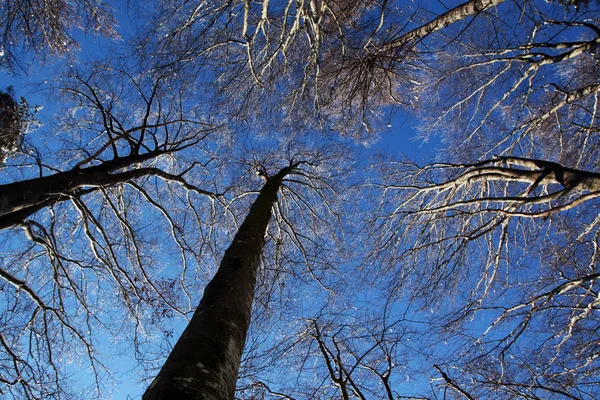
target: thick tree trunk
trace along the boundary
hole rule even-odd
[[[147,175],[159,175],[163,172],[153,168],[139,168],[121,172],[114,172],[153,158],[165,153],[157,151],[141,155],[131,155],[104,162],[101,164],[85,168],[71,170],[37,178],[6,184],[0,186],[0,230],[9,228],[18,225],[31,215],[43,208],[68,199],[86,187],[100,188],[118,184]]]
[[[284,177],[291,172],[297,164],[285,168],[268,180],[253,203],[247,216],[224,255],[217,273],[207,286],[199,305],[187,327],[177,342],[161,370],[143,396],[143,400],[167,399],[172,400],[182,399],[225,400],[233,399],[240,362],[250,321],[252,304],[255,290],[256,273],[264,243],[264,236],[271,216],[272,208],[277,198],[277,193]]]

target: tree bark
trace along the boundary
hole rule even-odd
[[[261,253],[265,243],[264,238],[271,216],[272,208],[277,199],[277,193],[285,176],[289,174],[299,164],[292,164],[268,179],[250,209],[248,214],[235,236],[232,243],[226,251],[216,274],[206,287],[202,299],[191,320],[174,347],[162,368],[143,396],[143,400],[167,399],[172,400],[182,399],[225,400],[234,399],[237,376],[251,315],[251,311],[255,288],[257,269]]]
[[[488,9],[495,7],[506,0],[470,0],[440,15],[429,22],[419,27],[384,45],[379,51],[385,52],[409,45],[412,47],[416,41],[421,40],[433,32],[440,30],[455,22],[459,21]]]
[[[8,184],[0,185],[0,230],[5,229],[19,225],[27,218],[41,209],[68,199],[72,196],[82,192],[85,187],[97,188],[111,186],[145,176],[154,175],[160,176],[167,175],[169,179],[178,180],[178,177],[167,174],[157,168],[149,167],[136,168],[120,172],[114,172],[151,159],[167,152],[161,151],[155,151],[142,155],[131,155],[118,158],[85,168],[77,168],[47,176],[25,180]],[[89,192],[94,190],[85,190]]]

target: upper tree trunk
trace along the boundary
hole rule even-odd
[[[224,255],[218,271],[205,289],[202,299],[189,324],[179,339],[161,370],[143,396],[143,400],[166,399],[201,399],[205,400],[222,399],[233,399],[239,367],[250,319],[256,279],[256,273],[264,243],[264,238],[278,190],[284,177],[292,171],[297,164],[285,168],[269,179],[252,205],[247,216]]]
[[[430,34],[446,27],[451,24],[477,14],[487,9],[492,8],[506,0],[470,0],[440,15],[429,22],[407,33],[385,45],[379,51],[384,52],[402,47],[408,44],[413,45],[415,42],[423,39]]]

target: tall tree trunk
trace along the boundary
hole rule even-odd
[[[200,399],[207,400],[222,399],[233,400],[240,361],[250,320],[256,280],[256,273],[261,253],[265,243],[264,238],[271,216],[272,208],[277,199],[277,193],[285,176],[292,172],[299,164],[293,164],[281,170],[267,181],[252,205],[247,216],[224,255],[217,273],[207,286],[199,305],[190,322],[176,344],[161,370],[143,396],[143,400],[168,399]]]

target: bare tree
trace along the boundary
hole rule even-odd
[[[91,396],[100,396],[111,373],[102,354],[102,337],[118,342],[127,341],[136,348],[138,358],[151,357],[151,352],[143,350],[155,332],[162,332],[162,343],[167,342],[172,334],[168,320],[176,318],[186,319],[191,305],[187,290],[194,281],[204,279],[202,270],[187,270],[187,266],[210,254],[210,234],[221,194],[198,186],[215,188],[212,178],[207,179],[206,166],[215,158],[208,152],[201,154],[217,130],[215,124],[186,108],[182,98],[149,74],[139,78],[111,68],[98,68],[87,74],[82,73],[61,81],[68,106],[58,123],[50,123],[25,138],[22,148],[9,159],[2,171],[2,234],[3,257],[0,264],[2,303],[0,354],[2,391],[24,398],[63,397],[72,395],[69,380],[68,360],[75,360],[91,370],[94,382]],[[178,275],[168,271],[161,252],[178,261]],[[187,241],[209,243],[195,248]],[[111,321],[123,321],[123,326],[111,325]],[[151,226],[145,218],[153,218]]]
[[[410,295],[426,308],[439,309],[430,322],[431,331],[452,343],[457,349],[449,360],[439,360],[440,368],[453,368],[452,384],[475,398],[493,392],[512,398],[594,398],[597,392],[595,375],[600,367],[593,353],[599,339],[593,332],[597,323],[597,245],[597,173],[568,168],[553,162],[515,157],[500,157],[469,165],[435,164],[422,169],[406,164],[397,171],[412,182],[397,175],[392,179],[404,184],[385,183],[381,187],[385,193],[376,230],[386,234],[379,235],[372,252],[383,260],[396,260],[396,267],[390,278],[388,291],[410,290]],[[454,303],[443,303],[450,297]]]
[[[148,399],[190,392],[230,399],[237,387],[243,395],[294,397],[393,398],[404,395],[400,374],[436,379],[433,398],[440,387],[453,397],[597,397],[597,230],[598,30],[593,4],[580,11],[539,2],[468,1],[432,15],[419,6],[402,11],[396,2],[321,1],[164,2],[150,32],[139,36],[143,67],[131,75],[111,67],[73,75],[65,85],[72,105],[46,137],[28,136],[1,172],[0,235],[3,246],[0,354],[2,390],[22,397],[68,397],[68,360],[84,358],[96,377],[93,395],[101,393],[110,368],[104,364],[97,338],[127,339],[144,369],[152,369],[166,352],[171,354],[145,395]],[[420,168],[404,163],[386,164],[369,189],[359,193],[352,206],[363,211],[374,196],[382,200],[373,217],[357,229],[344,201],[347,195],[335,187],[351,181],[347,159],[357,156],[328,137],[323,140],[316,131],[371,134],[389,106],[421,107],[428,131],[447,132],[449,163]],[[353,312],[354,295],[370,295],[375,288],[347,284],[354,279],[364,283],[372,279],[387,296],[377,299],[372,316]],[[403,318],[409,313],[395,303],[407,295],[429,318]],[[359,264],[349,247],[361,248],[366,240],[370,251],[361,276],[352,272]],[[317,317],[312,310],[327,306],[329,316],[341,302],[349,316]],[[323,142],[336,149],[335,162],[318,163]],[[174,322],[190,324],[171,351]],[[269,374],[283,364],[297,379],[273,379]],[[437,346],[438,354],[404,344],[405,339]],[[288,166],[269,176],[281,163],[268,156],[285,151]],[[429,365],[413,367],[406,354],[428,359]],[[428,324],[418,337],[405,323]],[[198,295],[206,285],[204,296],[190,320]],[[123,328],[110,325],[111,320],[124,320]],[[307,144],[299,155],[295,140]],[[359,170],[361,180],[373,171]],[[223,257],[218,250],[230,244]]]
[[[199,60],[205,65],[218,53],[222,62],[217,61],[217,97],[231,114],[244,120],[256,118],[256,109],[266,114],[279,105],[282,91],[290,120],[319,114],[327,107],[338,112],[332,119],[318,119],[330,123],[345,112],[369,125],[366,114],[385,104],[420,104],[434,96],[451,103],[438,122],[447,121],[445,115],[475,116],[469,121],[485,128],[493,113],[502,124],[508,119],[501,105],[514,105],[522,111],[534,106],[549,115],[536,121],[516,112],[510,116],[524,123],[508,125],[516,132],[544,133],[537,126],[556,112],[554,100],[535,95],[523,97],[528,103],[512,102],[528,83],[540,88],[547,83],[537,71],[542,68],[568,64],[571,60],[592,59],[595,39],[593,24],[584,21],[591,11],[583,11],[570,21],[550,18],[528,2],[523,13],[525,22],[512,32],[497,29],[519,5],[512,3],[504,9],[496,8],[500,2],[466,2],[447,12],[424,20],[392,13],[388,3],[354,8],[328,8],[328,2],[294,3],[232,3],[192,8],[174,6],[167,15],[183,15],[178,19],[162,20],[157,29],[163,39],[155,54],[166,56],[160,67],[185,70]],[[470,169],[463,178],[482,192],[463,190],[457,203],[448,200],[442,186],[419,185],[419,195],[399,200],[391,194],[407,188],[405,183],[386,183],[387,198],[379,227],[383,237],[375,249],[387,254],[399,267],[391,288],[413,287],[425,304],[435,304],[446,290],[473,286],[462,298],[469,306],[455,309],[458,314],[445,326],[458,327],[472,315],[472,309],[481,310],[498,279],[498,270],[504,261],[502,251],[491,251],[482,258],[470,249],[473,244],[486,248],[484,239],[496,240],[496,228],[501,230],[500,248],[507,249],[505,232],[511,232],[522,212],[542,219],[596,197],[595,174],[588,164],[573,165],[565,159],[542,161],[531,156],[531,151],[513,152],[518,145],[494,151],[505,144],[499,134],[479,142],[479,133],[470,136],[457,134],[464,146],[474,150],[455,152],[456,156],[467,155],[474,170],[481,171],[481,181],[472,178]],[[438,372],[448,387],[463,396],[472,390],[440,363]],[[571,104],[569,99],[591,101],[596,83],[590,82],[564,93],[564,105]],[[513,79],[499,80],[513,73],[512,63],[533,63],[532,71]],[[570,41],[570,32],[555,35],[563,26],[590,30],[581,41]],[[595,124],[593,107],[568,107],[572,113],[592,115],[588,138]],[[485,91],[497,82],[485,103],[477,104],[479,91]],[[334,380],[359,393],[361,389],[334,373]],[[496,61],[512,65],[507,71],[485,68]],[[411,94],[403,87],[415,88],[419,98],[400,98],[396,93]],[[462,211],[462,206],[478,208],[482,200],[488,208],[474,213]],[[442,73],[428,86],[425,78],[431,70]],[[407,215],[415,220],[399,228],[394,224]],[[478,52],[471,58],[461,58],[474,43]],[[505,157],[477,164],[478,160],[490,158],[493,151]],[[525,258],[525,248],[520,246],[510,253]],[[457,118],[443,128],[459,127],[462,119]],[[406,205],[411,211],[390,212],[388,206],[393,210]],[[405,269],[404,256],[414,257],[410,266]],[[428,266],[417,274],[411,269],[424,264]],[[225,30],[216,23],[221,20],[227,21]],[[481,35],[482,26],[494,35]],[[228,88],[236,88],[233,102]],[[427,208],[436,197],[440,204]],[[428,97],[427,88],[436,87]],[[469,268],[461,270],[459,265],[468,264]],[[295,25],[285,25],[290,20],[299,23]],[[286,83],[278,87],[282,75]],[[538,49],[551,49],[538,55]],[[490,62],[490,54],[499,56]]]
[[[10,1],[5,0],[0,8],[0,24],[1,28],[0,51],[0,67],[13,72],[26,69],[29,60],[27,54],[33,52],[35,58],[43,62],[51,55],[61,55],[77,49],[79,45],[72,30],[77,29],[96,34],[114,38],[119,37],[116,28],[117,23],[113,16],[112,11],[106,3],[98,0],[89,1],[69,0],[47,0],[39,2],[33,2],[25,0]]]
[[[150,355],[145,347],[158,346],[149,338],[161,331],[162,343],[169,341],[173,329],[164,320],[187,319],[196,284],[204,283],[225,232],[237,222],[236,204],[249,194],[234,183],[229,186],[227,182],[240,176],[228,147],[232,136],[203,116],[205,104],[194,104],[165,71],[131,75],[112,67],[85,74],[76,72],[66,83],[65,91],[75,99],[59,124],[46,126],[60,130],[59,145],[34,135],[28,138],[22,151],[3,171],[6,190],[3,241],[7,245],[2,267],[5,286],[17,288],[17,295],[7,289],[4,346],[6,373],[2,378],[8,392],[31,397],[43,397],[54,391],[60,396],[69,396],[64,359],[83,350],[95,377],[95,393],[101,393],[110,369],[103,364],[96,338],[104,335],[116,341],[131,338],[139,363],[151,368]],[[286,269],[301,271],[300,262],[312,258],[307,249],[319,248],[321,255],[326,249],[325,226],[318,227],[324,220],[314,211],[321,208],[313,199],[296,193],[293,186],[285,188],[276,209],[276,229],[267,233],[274,241],[272,269],[259,277],[265,283],[268,274],[285,275]],[[315,193],[328,189],[328,184],[316,174],[296,169],[294,175]],[[297,215],[323,236],[313,239],[303,229],[291,229],[288,211],[299,206],[306,208]],[[264,284],[258,295],[272,297],[271,285]],[[109,319],[126,321],[124,327],[118,328],[106,323]],[[24,337],[40,331],[39,340],[28,344]],[[319,278],[320,270],[310,269],[301,275]],[[112,293],[99,304],[96,293]],[[282,251],[290,241],[293,252]],[[171,257],[168,263],[164,261],[165,253]],[[161,236],[169,232],[169,241]]]
[[[368,271],[388,274],[387,289],[401,297],[404,292],[431,314],[429,334],[438,336],[454,350],[449,356],[442,356],[435,362],[442,378],[457,398],[499,397],[508,398],[566,398],[589,399],[597,397],[598,362],[592,351],[597,345],[597,255],[598,219],[597,154],[597,56],[598,32],[594,16],[595,4],[572,13],[560,7],[537,7],[531,2],[520,9],[523,17],[518,29],[510,28],[508,11],[515,4],[506,2],[506,7],[481,15],[467,26],[458,24],[441,31],[449,40],[428,43],[432,58],[413,103],[421,108],[424,137],[434,132],[445,132],[444,145],[438,160],[453,160],[456,164],[440,163],[421,168],[409,163],[382,163],[384,179],[374,179],[383,196],[374,222],[373,263]]]
[[[459,157],[486,159],[495,154],[551,159],[567,165],[577,158],[576,168],[593,169],[589,146],[594,146],[591,133],[597,129],[598,63],[596,53],[599,32],[596,19],[592,17],[597,10],[592,6],[570,14],[560,7],[536,8],[532,2],[523,10],[524,16],[520,29],[504,30],[500,27],[516,12],[507,5],[501,12],[482,15],[449,46],[443,49],[432,48],[433,59],[428,62],[439,67],[430,69],[431,74],[423,74],[423,80],[414,100],[424,118],[422,134],[426,137],[432,132],[453,132],[447,139],[453,155]]]
[[[267,180],[239,229],[230,247],[226,250],[217,273],[207,286],[201,301],[190,322],[173,349],[163,367],[144,395],[147,399],[185,396],[190,397],[203,397],[207,399],[221,399],[232,398],[234,394],[239,366],[249,324],[256,283],[256,275],[267,227],[271,218],[271,211],[276,201],[279,188],[286,177],[294,172],[301,162],[293,162]]]
[[[356,290],[339,294],[343,301],[331,301],[321,306],[320,310],[311,309],[312,317],[306,317],[294,323],[288,323],[283,331],[283,336],[267,353],[271,366],[248,379],[246,385],[240,388],[240,397],[299,399],[306,398],[327,398],[360,399],[364,398],[393,399],[404,398],[427,399],[428,384],[423,385],[420,381],[430,379],[430,368],[425,360],[431,355],[421,338],[426,331],[425,325],[419,326],[419,317],[407,308],[386,302],[385,296],[363,281],[359,283],[355,280],[347,283]],[[362,297],[367,290],[370,295]],[[362,289],[358,295],[358,287]]]
[[[283,102],[289,110],[287,118],[297,121],[308,119],[318,126],[325,126],[360,137],[368,136],[376,131],[381,120],[382,106],[410,104],[410,96],[422,67],[419,53],[421,42],[445,27],[460,21],[466,23],[480,14],[494,9],[501,1],[468,1],[437,16],[405,5],[401,11],[391,2],[356,2],[324,1],[283,1],[204,3],[192,8],[189,4],[167,3],[155,26],[155,34],[159,40],[145,48],[159,68],[173,68],[196,77],[199,66],[209,64],[216,68],[216,92],[222,100],[222,107],[233,115],[243,118],[255,117],[258,111],[269,112]]]
[[[322,169],[331,161],[332,153],[325,157],[315,148],[310,152],[298,153],[297,143],[292,149],[292,156],[288,166],[271,176],[261,162],[256,168],[266,181],[223,257],[216,275],[206,287],[201,301],[190,323],[175,346],[165,364],[145,394],[146,398],[162,398],[184,393],[188,396],[197,396],[209,398],[231,398],[234,394],[240,364],[250,322],[253,302],[257,303],[255,311],[263,313],[273,306],[276,296],[273,290],[286,290],[285,286],[290,285],[302,291],[302,285],[320,286],[327,292],[335,287],[329,285],[326,275],[335,271],[335,266],[328,271],[326,254],[335,254],[331,238],[340,231],[336,226],[339,222],[332,199],[328,199],[333,188],[324,177],[338,175]],[[260,318],[262,332],[272,326],[266,318]],[[248,374],[251,362],[246,355],[244,376]],[[253,341],[259,337],[253,335],[246,351],[252,354]],[[285,309],[274,312],[285,314]],[[266,253],[263,248],[268,240]]]
[[[216,128],[210,124],[191,120],[173,105],[165,103],[160,77],[151,81],[141,82],[121,71],[107,69],[103,72],[100,68],[87,75],[75,75],[71,80],[71,85],[61,89],[75,100],[73,111],[83,116],[63,119],[61,129],[75,131],[75,139],[89,140],[83,147],[72,152],[72,157],[81,157],[66,167],[47,165],[41,160],[35,148],[25,150],[24,158],[38,168],[39,176],[1,185],[2,189],[0,219],[0,229],[17,226],[39,210],[75,196],[79,196],[145,176],[152,176],[186,185],[185,179],[180,175],[171,174],[148,163],[194,146],[210,135]],[[100,88],[103,79],[113,79],[117,76],[138,91],[139,110],[134,118],[139,120],[124,121],[124,110],[115,110],[125,99],[109,99],[116,94],[110,90],[130,90],[122,88]],[[211,193],[197,189],[202,194],[211,195]],[[109,97],[108,103],[102,97]],[[8,167],[6,173],[11,173]]]

